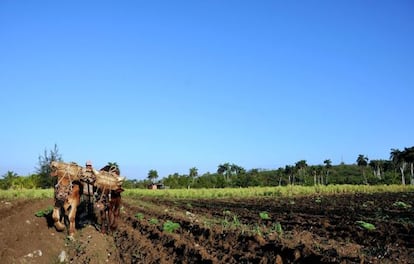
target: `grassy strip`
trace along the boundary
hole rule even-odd
[[[19,190],[0,190],[0,199],[6,199],[8,200],[22,198],[31,198],[29,199],[36,198],[53,198],[54,193],[53,189],[23,189]]]
[[[206,198],[210,199],[219,198],[237,198],[270,197],[294,197],[299,196],[322,195],[344,194],[361,193],[394,192],[409,192],[414,191],[414,186],[410,185],[405,186],[401,185],[329,185],[327,186],[298,186],[264,187],[238,188],[210,189],[174,189],[158,190],[136,189],[127,189],[123,194],[123,196],[134,197],[143,197],[178,198]]]
[[[126,189],[122,196],[129,197],[142,197],[146,196],[150,197],[171,198],[237,198],[270,197],[293,197],[298,196],[321,195],[341,194],[364,193],[393,192],[410,192],[414,191],[414,185],[339,185],[330,185],[326,186],[298,186],[264,187],[236,188],[210,189],[171,189],[159,190],[137,189]],[[0,190],[0,199],[35,198],[53,198],[53,189],[23,189],[19,190]]]

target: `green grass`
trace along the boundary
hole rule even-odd
[[[7,200],[22,198],[31,198],[29,199],[38,198],[53,198],[54,194],[54,190],[52,189],[22,189],[20,190],[0,190],[0,199],[9,199]]]
[[[291,186],[236,188],[208,189],[171,189],[159,190],[137,189],[127,189],[121,194],[125,197],[149,197],[172,198],[178,199],[183,198],[204,198],[208,199],[223,198],[234,198],[277,197],[291,197],[315,195],[322,195],[354,193],[367,193],[390,192],[414,192],[414,185],[329,185],[327,186]],[[53,198],[53,189],[23,189],[19,190],[0,190],[0,199],[35,198]]]
[[[137,189],[126,189],[122,196],[131,197],[149,197],[172,198],[178,199],[183,198],[204,198],[208,199],[223,198],[276,197],[291,197],[315,195],[326,195],[341,194],[364,193],[393,192],[409,192],[414,191],[414,186],[410,185],[356,185],[330,185],[326,186],[299,186],[265,187],[235,188],[211,189],[171,189],[159,190]]]

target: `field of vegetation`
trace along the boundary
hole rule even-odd
[[[359,193],[397,192],[414,191],[414,185],[352,185],[304,186],[291,186],[261,187],[237,188],[225,188],[209,189],[205,188],[197,189],[169,189],[156,191],[145,189],[127,189],[123,196],[130,197],[149,197],[172,198],[193,198],[191,199],[202,198],[208,199],[213,198],[249,198],[272,197],[294,197],[318,195],[352,194]]]
[[[294,197],[314,195],[328,195],[343,194],[366,193],[391,192],[407,192],[414,191],[414,185],[350,185],[306,186],[291,186],[261,187],[237,188],[223,188],[209,189],[205,188],[197,189],[165,189],[161,190],[141,189],[126,189],[123,193],[123,197],[145,197],[176,198],[206,198],[237,198],[282,197]],[[0,190],[0,199],[29,198],[42,198],[53,197],[53,189],[11,189],[9,190]]]
[[[388,185],[329,185],[325,186],[302,186],[168,190],[126,189],[124,194],[119,229],[111,235],[103,235],[92,225],[78,225],[74,241],[68,241],[65,233],[57,233],[51,225],[49,209],[53,204],[53,190],[9,190],[0,192],[0,235],[4,238],[0,243],[0,258],[5,260],[35,263],[54,263],[58,262],[87,263],[252,263],[414,263],[414,186]]]
[[[147,178],[142,180],[137,180],[132,178],[143,178],[143,175],[122,175],[128,178],[123,184],[124,188],[134,189],[139,188],[145,189],[150,185],[155,183],[173,189],[193,189],[242,188],[251,187],[299,185],[303,186],[338,185],[392,185],[399,184],[404,185],[409,184],[414,185],[414,146],[402,149],[390,149],[390,160],[380,159],[370,159],[361,153],[356,159],[354,164],[343,164],[333,165],[330,159],[323,160],[323,164],[315,165],[310,165],[304,160],[299,160],[295,164],[273,169],[264,169],[254,168],[247,170],[241,166],[227,162],[218,165],[216,171],[199,175],[197,167],[190,168],[187,174],[172,173],[160,179],[156,169],[149,170]],[[51,161],[63,161],[56,145],[54,149],[49,152],[45,151],[44,155],[39,157],[39,163],[37,173],[26,176],[19,175],[12,171],[8,171],[0,180],[0,189],[24,189],[51,188],[57,183],[50,175],[49,165]],[[108,162],[108,165],[119,167],[116,162]]]

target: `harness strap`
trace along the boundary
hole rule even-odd
[[[104,187],[101,194],[99,201],[102,201],[102,199],[104,195],[106,188]]]
[[[64,177],[60,177],[59,181],[57,182],[56,186],[59,186],[60,184],[60,183]]]
[[[68,193],[67,195],[71,194],[73,187],[72,181],[69,170],[70,166],[69,164],[68,164],[64,172],[64,175],[61,177],[60,178],[58,182],[55,187],[60,191],[62,190],[58,187],[60,187],[60,183],[61,183],[63,179],[67,177],[69,180],[69,188]],[[65,186],[65,190],[67,187],[68,186]]]

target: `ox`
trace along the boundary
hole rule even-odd
[[[77,209],[80,203],[80,184],[79,180],[82,174],[83,168],[74,163],[67,163],[52,161],[50,165],[51,171],[50,175],[58,178],[57,184],[55,185],[54,196],[54,206],[52,216],[55,228],[59,231],[65,230],[67,219],[69,222],[69,237],[73,237],[75,230],[75,221]]]
[[[95,206],[95,210],[100,228],[102,233],[106,233],[108,228],[111,232],[115,231],[117,227],[117,219],[119,218],[121,205],[121,194],[124,190],[120,187],[114,190],[102,187],[97,189],[97,196]],[[114,177],[119,177],[120,173],[119,168],[107,165],[100,170],[100,172],[110,172],[114,174]]]

